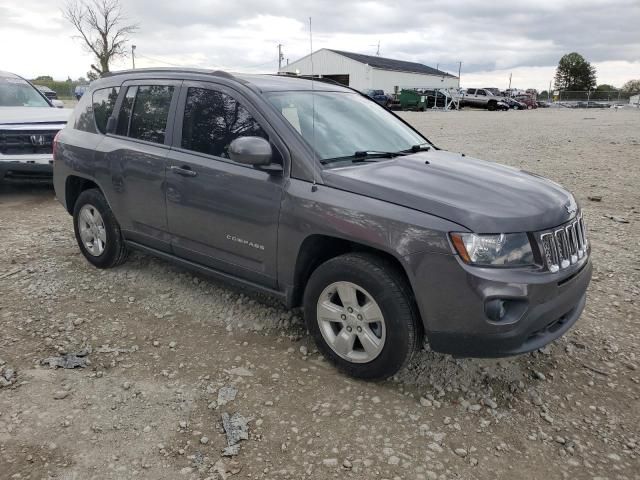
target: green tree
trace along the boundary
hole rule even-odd
[[[126,44],[131,34],[135,33],[139,28],[137,24],[128,23],[120,4],[120,0],[69,0],[62,12],[65,17],[77,31],[86,48],[96,57],[98,66],[92,64],[91,68],[99,75],[108,72],[111,61],[120,57],[125,57],[127,53]]]
[[[619,90],[615,87],[609,84],[601,84],[596,87],[596,91],[616,91]]]
[[[34,81],[47,81],[52,82],[54,81],[52,77],[48,75],[43,75],[35,78]]]
[[[555,75],[555,88],[560,90],[571,91],[582,91],[592,89],[596,87],[596,70],[583,56],[576,52],[572,52],[563,56],[560,60]]]
[[[635,80],[630,80],[625,83],[621,89],[625,92],[633,93],[640,92],[640,79],[633,79]]]

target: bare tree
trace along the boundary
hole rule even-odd
[[[121,57],[128,55],[125,46],[131,34],[138,30],[138,24],[128,23],[123,13],[119,0],[70,0],[63,9],[63,15],[74,27],[78,32],[87,49],[95,55],[99,67],[93,64],[90,67],[100,75],[109,71],[109,65],[112,60]]]

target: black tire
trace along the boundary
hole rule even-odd
[[[487,108],[490,111],[495,111],[497,108],[497,103],[493,101],[492,101],[488,103]]]
[[[80,249],[83,254],[88,261],[95,266],[102,269],[115,267],[123,263],[126,259],[128,254],[128,250],[120,229],[120,227],[103,194],[97,189],[89,189],[82,192],[79,196],[74,206],[73,219],[75,236]],[[104,250],[100,255],[94,255],[90,253],[81,238],[79,229],[80,215],[81,208],[86,205],[93,206],[100,214],[104,223],[104,228],[106,235]]]
[[[406,280],[393,263],[374,255],[363,253],[354,253],[339,256],[329,260],[319,266],[312,274],[305,288],[304,301],[304,315],[306,324],[318,348],[329,361],[342,371],[354,377],[369,380],[378,380],[390,377],[404,367],[418,348],[421,337],[420,323],[416,305]],[[366,363],[356,363],[343,358],[336,353],[325,340],[319,326],[317,316],[317,305],[322,292],[334,282],[350,282],[363,288],[371,295],[378,305],[384,318],[386,337],[381,351],[373,360]]]

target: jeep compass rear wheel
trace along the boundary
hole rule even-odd
[[[98,268],[111,268],[124,262],[127,255],[127,249],[118,224],[102,193],[96,189],[89,189],[82,192],[75,203],[73,215],[75,236],[81,251],[87,260]]]
[[[419,325],[413,299],[405,280],[393,264],[370,254],[347,254],[332,259],[319,266],[312,274],[305,291],[304,308],[306,324],[320,351],[340,369],[355,377],[367,379],[382,379],[393,375],[407,363],[418,346],[419,338]]]

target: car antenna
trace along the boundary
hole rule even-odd
[[[315,129],[315,102],[314,79],[313,49],[312,32],[312,17],[309,17],[310,50],[311,74],[312,105],[312,146],[313,178],[313,182],[311,190],[312,192],[316,192],[318,188],[316,179],[317,175],[316,154]]]

